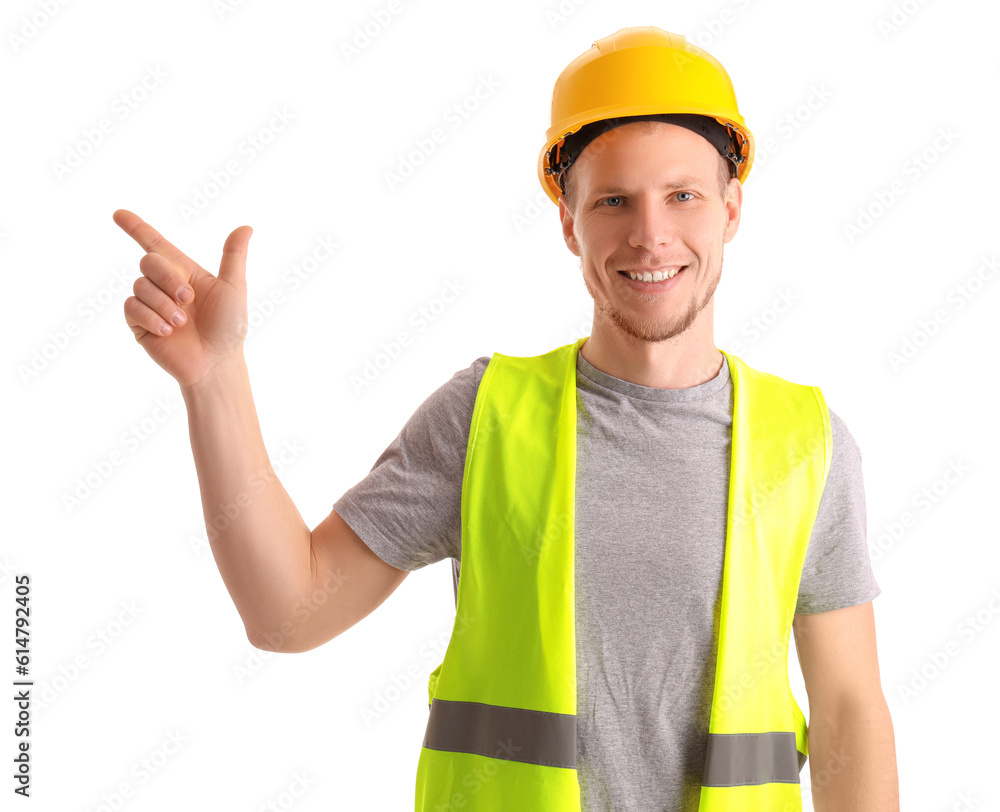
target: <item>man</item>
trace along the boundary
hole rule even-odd
[[[182,385],[212,550],[253,645],[275,651],[308,651],[340,634],[380,605],[411,570],[450,557],[455,565],[456,625],[445,659],[430,677],[431,712],[418,766],[416,810],[744,810],[801,809],[798,773],[808,753],[816,810],[898,810],[893,730],[879,680],[871,600],[879,594],[868,560],[860,454],[844,423],[826,407],[821,391],[754,370],[713,345],[713,303],[725,245],[736,233],[753,146],[721,64],[677,35],[647,28],[622,30],[571,63],[555,85],[552,128],[538,168],[595,304],[592,335],[539,357],[481,357],[438,389],[421,405],[367,476],[338,500],[328,518],[310,532],[269,466],[253,404],[245,362],[247,226],[227,238],[218,277],[213,277],[130,212],[116,211],[114,220],[148,251],[124,314],[138,341]],[[791,623],[810,704],[809,731],[788,689],[786,663]],[[318,587],[331,597],[305,620],[291,609]],[[215,522],[222,505],[242,505],[230,522]],[[265,486],[247,495],[251,477]]]

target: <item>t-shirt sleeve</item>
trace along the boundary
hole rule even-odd
[[[369,473],[334,503],[333,508],[376,555],[396,568],[411,571],[450,557],[458,559],[460,555],[461,491],[471,420],[479,383],[490,357],[480,357],[437,389],[418,407],[397,436],[376,461]]]
[[[881,593],[872,571],[867,541],[867,521],[860,449],[841,418],[830,410],[833,449],[830,469],[816,517],[801,576],[796,610],[796,614],[814,614],[862,604],[872,600]]]

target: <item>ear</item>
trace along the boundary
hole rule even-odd
[[[737,232],[739,225],[741,213],[743,195],[741,182],[736,178],[732,178],[729,183],[725,203],[727,218],[724,234],[724,243],[729,243],[733,238]]]
[[[569,250],[575,255],[581,257],[581,252],[574,231],[574,218],[567,205],[565,195],[561,195],[558,200],[559,206],[559,213],[564,239]]]

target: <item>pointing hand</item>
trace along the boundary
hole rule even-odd
[[[242,226],[233,231],[225,242],[218,276],[213,275],[166,240],[154,228],[130,211],[119,208],[113,215],[113,220],[147,252],[139,262],[140,276],[134,281],[134,294],[124,302],[125,318],[137,341],[158,364],[178,381],[183,388],[198,383],[220,362],[241,354],[248,327],[246,272],[247,249],[253,228]]]

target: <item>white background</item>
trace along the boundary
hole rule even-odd
[[[252,649],[208,547],[184,408],[177,385],[135,342],[122,314],[143,251],[111,220],[115,208],[132,209],[214,273],[227,234],[252,224],[248,271],[252,330],[245,346],[262,432],[279,477],[311,528],[368,469],[424,397],[481,354],[539,354],[589,333],[592,304],[535,173],[555,78],[590,43],[625,26],[653,25],[684,34],[726,65],[759,153],[746,184],[741,229],[729,246],[716,302],[716,343],[755,367],[821,388],[863,451],[872,562],[883,593],[875,602],[882,681],[895,728],[903,809],[956,810],[970,791],[981,809],[1000,806],[994,781],[1000,582],[994,507],[998,447],[993,399],[997,301],[997,7],[983,2],[616,2],[476,4],[445,0],[388,3],[7,2],[0,18],[3,127],[0,250],[4,284],[5,516],[0,592],[3,680],[13,682],[14,575],[29,572],[32,581],[33,797],[16,808],[99,810],[116,799],[124,810],[287,808],[304,775],[308,788],[290,804],[295,810],[409,809],[427,712],[426,675],[439,663],[454,615],[450,560],[412,573],[377,611],[334,641],[305,654],[272,655]],[[8,700],[2,714],[2,794],[11,797],[15,706]],[[394,189],[386,180],[437,126],[447,137]],[[372,723],[361,715],[414,665],[421,674]],[[289,272],[314,253],[321,237],[338,242],[337,253],[293,284]],[[241,169],[217,195],[209,181],[233,159]],[[383,345],[405,331],[410,343],[388,364]],[[374,35],[351,55],[344,52],[366,24]],[[451,304],[434,303],[450,282],[463,290]],[[793,686],[803,708],[806,699],[793,655]],[[423,330],[415,319],[422,306],[438,314]],[[88,139],[103,118],[112,124],[95,146]],[[379,367],[363,388],[354,385],[368,363]],[[257,304],[274,294],[282,300],[268,315]],[[268,133],[276,109],[292,119]],[[784,295],[795,302],[780,313],[772,305]],[[470,99],[463,119],[445,114]]]

